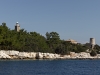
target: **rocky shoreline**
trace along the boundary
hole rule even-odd
[[[49,53],[35,52],[21,52],[14,50],[0,50],[0,59],[12,59],[10,60],[17,59],[33,59],[31,60],[40,59],[81,59],[79,60],[83,59],[81,60],[88,59],[100,59],[100,55],[98,53],[97,56],[94,57],[90,56],[90,53],[83,52],[79,53],[72,52],[71,51],[69,55],[64,55]]]

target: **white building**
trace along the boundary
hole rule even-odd
[[[20,30],[20,26],[18,22],[16,22],[15,29],[18,33]]]

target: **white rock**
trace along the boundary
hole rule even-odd
[[[16,51],[12,50],[13,51],[6,51],[6,54],[13,56],[18,56],[19,52],[20,51]]]
[[[10,59],[11,57],[3,52],[4,51],[0,51],[0,58],[5,58]]]
[[[29,57],[29,53],[25,52],[19,52],[18,57],[21,58],[28,58]]]
[[[90,58],[90,54],[85,52],[82,52],[77,54],[77,58]]]
[[[42,59],[43,57],[43,53],[39,52],[36,53],[36,58],[38,59]]]
[[[34,52],[29,52],[31,53],[27,53],[29,54],[29,58],[35,58],[36,57],[36,53]]]
[[[100,54],[97,54],[97,58],[100,58]]]
[[[2,50],[1,51],[8,55],[13,56],[18,56],[19,52],[20,51],[10,50],[6,50],[8,51]]]

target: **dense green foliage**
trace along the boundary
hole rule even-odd
[[[96,56],[97,54],[98,53],[94,50],[93,49],[90,53],[91,56]]]
[[[6,23],[2,23],[4,24],[0,25],[0,49],[3,50],[13,50],[24,51],[28,52],[32,51],[37,52],[48,52],[60,54],[69,54],[70,51],[77,52],[77,53],[80,52],[84,52],[89,48],[84,45],[78,44],[73,44],[60,39],[60,37],[58,33],[56,32],[46,32],[46,37],[39,34],[40,33],[34,32],[28,32],[23,29],[20,30],[20,32],[18,32],[14,30],[10,30],[6,25]],[[99,53],[100,49],[100,48],[97,44],[95,48]]]

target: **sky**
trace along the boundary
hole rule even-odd
[[[23,28],[29,32],[34,31],[41,34],[41,35],[45,36],[46,32],[53,32],[51,31],[57,32],[62,40],[65,39],[63,40],[73,39],[80,43],[84,43],[89,42],[90,37],[91,38],[95,38],[96,42],[96,44],[100,45],[100,0],[0,0],[0,24],[2,24],[2,22],[6,22],[6,24],[10,29],[14,29],[16,22],[19,22],[21,28]]]

